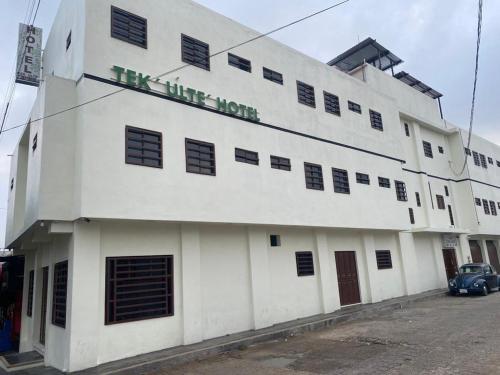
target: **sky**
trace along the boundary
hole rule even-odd
[[[404,70],[443,94],[441,99],[445,118],[457,126],[468,128],[474,71],[478,0],[350,0],[348,3],[272,35],[271,37],[305,54],[324,62],[328,61],[367,37],[372,37],[405,61],[395,71]],[[500,145],[500,76],[496,67],[500,57],[500,0],[484,0],[482,35],[474,127],[474,132],[487,139]],[[263,33],[333,4],[339,0],[251,0],[197,0],[203,5],[258,31]],[[18,24],[24,21],[29,0],[0,0],[2,7],[0,19],[0,106],[11,79],[17,53]],[[18,141],[23,128],[0,134],[0,248],[4,241],[5,221],[9,184],[10,156]],[[37,92],[36,88],[18,84],[5,128],[26,122]],[[55,16],[60,0],[41,0],[35,24],[43,29],[45,41]]]

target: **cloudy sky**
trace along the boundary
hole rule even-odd
[[[325,62],[369,36],[388,48],[405,61],[399,68],[408,72],[445,95],[442,100],[445,117],[456,125],[467,128],[473,79],[477,18],[477,0],[351,0],[344,5],[275,34],[272,37],[308,55]],[[500,75],[496,66],[500,58],[500,0],[484,0],[483,30],[474,132],[500,145],[500,128],[498,122],[500,115]],[[335,3],[335,0],[272,0],[198,0],[199,3],[261,32],[265,32]],[[2,10],[0,17],[0,43],[2,50],[0,57],[0,106],[9,83],[16,56],[18,24],[24,21],[29,0],[1,0]],[[10,156],[20,136],[20,129],[7,132],[0,136],[0,248],[3,244],[10,163]],[[6,128],[26,121],[36,94],[36,88],[18,85],[6,124]],[[44,37],[48,36],[60,0],[42,0],[35,25],[44,29]]]

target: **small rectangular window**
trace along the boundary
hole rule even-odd
[[[388,178],[382,177],[378,177],[379,186],[382,187],[386,188],[390,188],[391,187],[390,180]]]
[[[28,290],[27,310],[27,316],[32,317],[33,305],[34,284],[34,270],[29,271]]]
[[[488,202],[490,203],[490,209],[491,213],[493,216],[497,216],[497,212],[495,202],[493,201]]]
[[[206,70],[210,70],[210,61],[209,44],[183,34],[182,33],[181,37],[182,61],[195,66]]]
[[[147,20],[141,17],[113,6],[111,8],[111,37],[139,46],[143,48],[147,48]]]
[[[312,107],[315,107],[315,100],[314,87],[299,81],[297,81],[298,102]]]
[[[320,190],[324,190],[323,180],[322,169],[321,165],[304,162],[305,177],[306,187],[307,189]]]
[[[162,134],[159,132],[128,126],[126,126],[126,164],[133,164],[158,168],[162,168]]]
[[[277,247],[281,246],[281,244],[280,235],[276,235],[272,234],[271,236],[270,234],[270,246],[273,247]]]
[[[368,174],[361,173],[357,172],[356,175],[356,181],[357,183],[369,185],[370,183],[370,179]]]
[[[354,102],[350,101],[348,101],[348,109],[359,114],[361,114],[362,113],[361,106],[358,104]]]
[[[444,150],[442,146],[438,146],[438,151],[440,154],[444,154]]]
[[[383,131],[383,126],[382,117],[380,113],[370,109],[369,111],[371,127],[377,130]]]
[[[264,78],[273,82],[283,85],[283,75],[280,73],[272,70],[265,67],[263,67],[263,78]]]
[[[350,194],[350,188],[349,184],[348,173],[347,171],[342,169],[332,168],[333,182],[334,188],[334,192],[338,193],[349,194]]]
[[[472,152],[474,163],[476,166],[480,166],[480,162],[479,155],[476,151],[472,151]]]
[[[258,154],[257,152],[246,150],[238,148],[235,148],[235,161],[255,165],[259,165],[259,161]]]
[[[464,148],[465,150],[466,155],[470,156],[471,154],[471,150],[468,148],[466,147]]]
[[[53,289],[52,310],[52,324],[60,327],[65,328],[66,318],[67,292],[68,265],[68,261],[64,261],[55,264],[54,269]]]
[[[32,151],[34,152],[36,150],[37,146],[37,133],[36,133],[33,138],[32,143]]]
[[[410,137],[410,132],[409,125],[406,123],[404,123],[404,127],[406,136],[409,137]]]
[[[497,202],[497,206],[499,210],[500,208],[500,202]]]
[[[431,143],[430,143],[426,141],[422,141],[423,144],[424,154],[426,157],[433,158],[433,154],[432,147]]]
[[[377,268],[380,269],[392,269],[392,263],[391,252],[388,250],[376,250],[376,256]]]
[[[451,205],[448,205],[448,210],[450,222],[451,225],[454,226],[454,221]]]
[[[479,198],[475,198],[475,202],[476,206],[481,206],[481,199]]]
[[[405,183],[401,181],[397,181],[396,179],[395,184],[397,199],[399,201],[406,201],[408,200],[407,195]]]
[[[213,143],[209,143],[186,138],[185,141],[186,163],[186,172],[207,175],[216,176],[215,147]]]
[[[416,201],[417,207],[421,207],[421,202],[420,195],[417,191],[415,194],[416,198]]]
[[[436,195],[436,197],[437,205],[438,209],[445,209],[445,205],[444,198],[442,195]]]
[[[496,163],[497,167],[500,167],[500,161],[497,160]]]
[[[290,171],[291,169],[291,164],[290,159],[282,157],[272,155],[270,156],[271,168],[276,169],[284,170],[286,171]]]
[[[66,50],[68,50],[71,44],[71,38],[72,34],[71,29],[67,37],[66,42]]]
[[[493,165],[494,163],[493,164],[493,159],[490,157],[488,157],[488,163]]]
[[[444,186],[445,194],[447,196],[449,196],[449,191],[447,186]]]
[[[14,184],[14,178],[12,178],[11,181],[10,186],[10,190],[13,190]]]
[[[340,116],[340,107],[339,100],[338,96],[335,95],[324,91],[324,98],[325,110],[326,112]]]
[[[486,158],[485,155],[481,154],[479,154],[480,158],[481,165],[483,168],[487,168]]]
[[[247,72],[251,72],[251,64],[250,60],[248,60],[230,53],[228,53],[228,63],[229,65],[245,71]]]
[[[407,209],[409,210],[409,214],[410,222],[411,224],[415,224],[415,222],[414,213],[412,208]]]
[[[297,252],[295,253],[296,257],[297,275],[298,276],[309,276],[314,275],[314,265],[312,252],[308,251],[303,251],[301,252]]]
[[[485,199],[482,200],[484,211],[484,212],[486,215],[490,215],[489,203],[487,203],[489,202]]]

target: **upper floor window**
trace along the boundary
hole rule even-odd
[[[496,163],[497,167],[500,167],[500,161],[497,160]]]
[[[415,192],[416,201],[417,205],[417,207],[421,207],[421,203],[420,194],[417,192]]]
[[[340,107],[339,100],[338,96],[335,95],[324,91],[324,98],[325,110],[326,112],[334,114],[340,116]]]
[[[382,177],[378,177],[379,186],[382,187],[386,188],[390,188],[391,187],[390,180],[388,178]]]
[[[479,155],[476,151],[472,151],[472,152],[474,163],[476,166],[480,166],[480,162]]]
[[[162,168],[162,134],[159,132],[128,126],[126,126],[126,163],[151,167]]]
[[[272,70],[265,67],[263,67],[263,78],[267,79],[273,82],[283,85],[283,75],[280,73]]]
[[[185,140],[186,164],[186,172],[216,176],[215,149],[214,144],[186,138]]]
[[[413,208],[408,208],[409,212],[410,223],[413,224],[415,224],[415,220]]]
[[[332,168],[333,182],[334,188],[334,192],[339,193],[350,194],[350,188],[349,184],[348,173],[347,171],[342,169]]]
[[[485,155],[481,154],[479,154],[481,163],[481,165],[483,168],[487,168],[486,158]]]
[[[407,201],[408,199],[407,195],[406,186],[404,182],[395,180],[395,184],[397,199],[399,201]]]
[[[490,215],[489,204],[488,200],[484,199],[482,200],[484,211],[484,212],[486,215]]]
[[[447,196],[449,196],[449,191],[447,186],[444,186],[445,194]]]
[[[209,46],[208,44],[184,34],[182,34],[181,37],[182,61],[189,64],[196,66],[203,69],[210,70],[210,61]]]
[[[324,190],[323,180],[322,169],[321,165],[304,162],[305,178],[306,184],[306,188],[316,190]]]
[[[481,199],[479,198],[475,198],[475,202],[476,206],[481,206]]]
[[[410,132],[409,125],[406,123],[404,123],[404,127],[406,136],[409,137],[410,137]]]
[[[348,109],[359,114],[361,114],[362,113],[361,106],[358,104],[354,102],[350,101],[348,101]]]
[[[433,158],[433,154],[432,147],[431,143],[430,143],[426,141],[422,141],[423,145],[424,154],[426,157]]]
[[[14,184],[14,178],[12,178],[10,184],[10,190],[13,190]]]
[[[291,164],[290,159],[282,157],[271,155],[270,158],[271,164],[271,168],[276,169],[284,170],[286,171],[290,171],[291,169]]]
[[[258,153],[253,151],[246,150],[238,148],[235,148],[235,160],[239,162],[246,163],[254,165],[259,165],[259,162]]]
[[[495,202],[493,201],[488,202],[490,203],[490,209],[491,213],[493,216],[497,216],[497,212]]]
[[[469,155],[470,157],[471,153],[471,150],[468,148],[466,147],[464,148],[465,150],[466,155]]]
[[[444,198],[442,195],[436,195],[436,198],[438,209],[445,209],[445,205]]]
[[[71,29],[67,37],[66,42],[66,50],[68,50],[71,44],[71,40],[72,32]]]
[[[32,151],[35,151],[37,147],[37,132],[33,138],[32,145]]]
[[[450,223],[453,227],[454,225],[454,220],[453,216],[452,209],[451,205],[449,205],[447,206],[449,215]]]
[[[370,179],[368,174],[361,173],[357,172],[356,175],[356,181],[357,183],[369,185],[370,183]]]
[[[490,157],[486,158],[488,159],[488,163],[493,165],[493,159]]]
[[[444,150],[442,146],[438,146],[438,152],[442,154],[444,154]]]
[[[117,39],[145,48],[147,48],[147,20],[141,17],[113,6],[111,8],[111,36]]]
[[[370,117],[371,127],[378,130],[383,131],[383,128],[382,117],[380,113],[370,109],[369,112]]]
[[[299,103],[300,103],[313,107],[315,107],[315,100],[314,87],[299,81],[297,81],[297,87],[298,99]]]
[[[251,72],[251,64],[250,60],[248,60],[230,53],[228,53],[228,63],[229,65],[245,71],[247,72]]]

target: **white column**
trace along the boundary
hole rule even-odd
[[[81,370],[98,364],[98,347],[97,342],[99,335],[99,328],[104,324],[104,320],[102,304],[105,298],[101,293],[101,282],[104,277],[104,265],[101,261],[101,232],[99,223],[93,222],[88,223],[84,222],[75,222],[73,236],[69,251],[68,268],[67,313],[66,330],[68,334],[68,372]]]
[[[443,253],[442,242],[441,238],[439,234],[432,236],[432,244],[435,262],[436,270],[439,282],[439,287],[447,287],[448,283],[445,266],[444,261]]]
[[[35,258],[36,250],[31,250],[29,251],[23,251],[25,261],[24,264],[24,273],[23,292],[22,303],[21,326],[19,349],[19,352],[24,352],[33,350],[33,320],[36,315],[35,303],[36,280],[35,274],[34,276],[32,306],[32,316],[28,318],[27,313],[29,286],[29,274],[32,269],[36,274],[35,263]]]
[[[402,277],[404,281],[406,295],[418,294],[421,290],[418,283],[419,276],[417,270],[417,257],[413,234],[410,232],[399,232],[399,243],[402,271]]]
[[[333,266],[330,261],[330,256],[328,246],[327,236],[325,232],[320,230],[314,232],[317,251],[317,261],[316,267],[322,305],[322,313],[329,313],[334,311],[340,309],[340,304],[339,291],[337,285],[336,269],[333,273]]]
[[[201,282],[201,260],[200,237],[199,227],[194,224],[181,224],[181,271],[182,283],[181,288],[182,292],[183,314],[183,342],[185,346],[202,340],[202,305]]]
[[[489,256],[487,248],[486,240],[484,239],[483,239],[478,240],[478,241],[480,245],[484,263],[490,263]]]
[[[381,301],[379,294],[376,287],[377,279],[377,267],[375,251],[375,245],[374,238],[372,234],[362,234],[363,257],[364,267],[366,271],[366,280],[365,278],[366,285],[367,297],[369,301],[373,303]]]
[[[470,248],[468,236],[467,234],[460,234],[459,239],[461,253],[462,257],[462,260],[463,264],[472,262],[472,258]]]
[[[254,328],[259,329],[272,325],[270,309],[270,282],[267,231],[259,227],[249,226],[247,230],[248,238],[248,249],[250,269],[250,279],[251,285]]]

